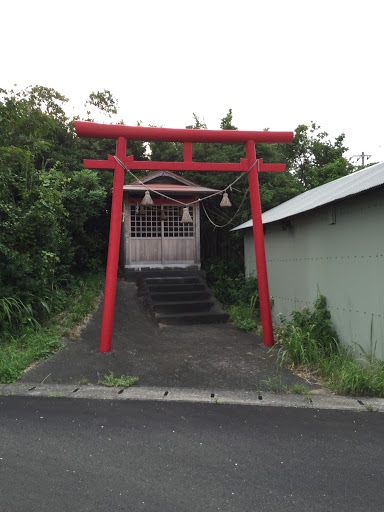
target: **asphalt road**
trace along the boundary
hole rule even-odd
[[[0,397],[0,511],[5,512],[97,512],[114,511],[180,512],[243,511],[380,512],[384,511],[384,415],[379,413],[207,404],[95,400],[79,400],[55,398]]]

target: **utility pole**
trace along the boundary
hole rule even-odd
[[[364,168],[365,162],[365,158],[366,158],[368,162],[368,159],[373,155],[367,155],[363,152],[359,155],[354,155],[349,159],[352,160],[353,158],[357,158],[357,163],[360,159],[361,158],[362,160],[362,165]]]

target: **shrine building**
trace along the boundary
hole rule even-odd
[[[198,199],[217,192],[217,190],[200,186],[169,171],[160,171],[124,186],[121,257],[125,271],[137,271],[153,269],[200,269],[200,205]],[[185,206],[193,202],[186,210],[189,214],[187,222],[183,216]],[[145,204],[147,196],[153,204]]]

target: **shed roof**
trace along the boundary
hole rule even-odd
[[[315,188],[299,195],[273,208],[262,214],[262,218],[263,224],[271,223],[280,220],[312,210],[333,202],[349,197],[380,186],[384,185],[384,163],[379,163]],[[252,219],[232,229],[232,231],[248,228],[253,226],[253,222]]]

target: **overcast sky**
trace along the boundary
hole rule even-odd
[[[22,0],[1,5],[1,40],[0,87],[39,85],[55,88],[71,100],[74,114],[79,113],[90,92],[108,88],[119,101],[119,118],[129,125],[141,124],[180,128],[193,123],[192,113],[196,113],[212,129],[218,129],[222,118],[232,107],[234,124],[241,130],[293,130],[299,125],[315,121],[333,138],[344,131],[349,149],[347,157],[363,153],[372,155],[371,161],[384,161],[383,12],[377,0],[354,1],[244,0],[195,0],[190,2],[181,0],[68,1],[64,2]]]

